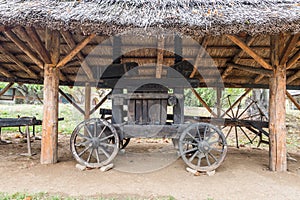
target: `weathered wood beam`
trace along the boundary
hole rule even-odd
[[[72,99],[65,93],[59,88],[59,93],[70,103],[82,114],[84,115],[85,113],[83,109],[78,105],[77,104],[73,99]]]
[[[289,69],[295,65],[300,58],[300,50],[298,50],[296,54],[290,58],[290,59],[287,63],[286,68]]]
[[[237,63],[240,59],[241,55],[242,57],[245,52],[241,49],[230,61],[226,61],[228,62]],[[227,67],[224,71],[221,76],[222,78],[223,79],[224,79],[230,74],[233,69],[233,67],[231,66],[227,66]],[[255,41],[256,37],[249,37],[246,42],[247,47],[248,46],[252,46],[250,45]]]
[[[102,99],[90,112],[90,115],[92,115],[103,103],[107,100],[109,95],[111,95],[112,91],[110,92],[104,97]]]
[[[300,69],[299,71],[287,78],[286,84],[289,84],[295,80],[299,78],[300,78]]]
[[[195,64],[194,62],[194,67],[192,73],[190,74],[190,78],[193,78],[198,70],[198,65],[200,64],[201,60],[205,54],[206,52],[206,48],[208,44],[209,40],[209,39],[208,35],[207,37],[204,37],[202,42],[198,53],[196,57]]]
[[[84,60],[85,59],[82,53],[79,51],[76,56],[81,64],[83,71],[87,74],[88,78],[92,80],[94,79],[93,74],[93,73],[88,65]],[[71,49],[74,49],[76,46],[75,40],[73,39],[72,34],[68,31],[61,31],[61,34],[68,45]]]
[[[296,109],[300,110],[300,105],[294,97],[287,91],[286,92],[287,97],[291,100],[291,102],[298,108]]]
[[[266,76],[270,77],[271,76],[273,72],[270,70],[265,69],[261,68],[257,68],[249,66],[242,65],[231,63],[226,64],[230,67],[245,71],[257,74],[264,74],[262,75]]]
[[[280,65],[282,65],[286,64],[291,53],[295,48],[297,44],[298,39],[299,41],[300,33],[298,33],[292,36],[291,37],[283,52],[283,55],[280,61]]]
[[[2,67],[0,67],[0,73],[9,78],[14,78],[15,76],[7,70]]]
[[[18,36],[14,34],[11,30],[8,30],[4,31],[5,35],[12,41],[33,61],[39,68],[43,69],[43,62],[38,58],[37,57],[33,51],[22,41],[18,38]]]
[[[15,83],[11,82],[7,84],[0,92],[0,97],[8,91],[14,84]]]
[[[246,43],[241,40],[236,36],[232,35],[226,35],[228,38],[242,49],[249,55],[257,62],[263,67],[266,69],[272,70],[272,66],[268,63],[260,56],[251,49]]]
[[[90,83],[86,83],[85,86],[85,110],[84,119],[86,120],[90,119],[90,115],[91,103],[91,88]]]
[[[71,50],[67,56],[66,56],[61,60],[59,62],[56,67],[59,68],[63,66],[67,63],[72,59],[74,58],[74,56],[84,48],[96,35],[97,34],[92,34],[90,35],[84,39],[75,47]]]
[[[276,35],[271,37],[271,45],[272,49],[271,56],[271,62],[274,69],[274,73],[270,79],[270,84],[269,112],[269,144],[270,161],[269,163],[271,171],[287,171],[286,145],[286,133],[287,133],[285,121],[286,113],[285,106],[286,82],[286,65],[280,65],[280,54],[281,50],[280,39],[281,35]]]
[[[214,112],[207,104],[198,93],[194,88],[191,88],[191,90],[194,94],[196,97],[200,102],[208,111],[210,113],[215,117],[217,117],[217,114],[215,113]]]
[[[51,64],[51,60],[49,52],[46,50],[45,46],[41,40],[41,39],[36,31],[36,29],[32,27],[27,27],[26,30],[31,39],[30,41],[32,44],[32,46],[40,57],[42,58],[45,63],[50,64]]]
[[[0,49],[1,53],[5,55],[8,59],[18,65],[18,67],[24,71],[33,78],[38,78],[38,75],[27,67],[27,66],[11,53],[6,50],[1,44],[0,42]]]
[[[47,50],[50,54],[52,64],[45,64],[44,69],[44,103],[43,114],[42,133],[41,152],[41,156],[40,160],[41,164],[52,164],[57,162],[58,158],[58,101],[59,79],[59,70],[56,66],[60,56],[60,39],[58,31],[52,31],[46,28],[46,46]]]
[[[157,43],[158,41],[157,48],[157,53],[156,70],[156,78],[161,78],[163,65],[163,61],[164,57],[163,58],[164,48],[164,38],[163,36],[159,36],[157,40],[158,40]]]

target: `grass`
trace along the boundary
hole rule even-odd
[[[160,197],[154,198],[153,197],[149,198],[145,198],[127,197],[117,198],[111,197],[107,198],[103,197],[68,197],[60,195],[51,195],[47,193],[43,192],[38,193],[34,194],[21,193],[17,192],[18,193],[11,194],[0,192],[0,200],[116,200],[120,199],[125,200],[175,200],[175,198],[171,196],[164,197]]]

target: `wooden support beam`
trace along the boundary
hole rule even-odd
[[[60,40],[59,36],[58,31],[52,31],[48,29],[46,31],[46,47],[50,54],[52,64],[45,64],[44,71],[44,99],[43,118],[42,131],[41,154],[41,164],[52,164],[57,162],[58,158],[58,101],[59,79],[59,70],[56,66],[59,59],[60,53]]]
[[[291,102],[298,108],[296,109],[300,110],[300,105],[294,97],[287,91],[286,92],[287,97],[291,100]]]
[[[300,58],[300,50],[298,50],[296,54],[292,57],[291,58],[287,63],[286,68],[289,69],[295,65]]]
[[[237,63],[240,59],[240,57],[245,53],[241,48],[238,53],[229,61],[227,61],[228,63],[232,62],[233,63]],[[223,80],[230,74],[233,69],[233,67],[231,66],[227,66],[227,67],[224,71],[221,76]],[[249,46],[255,41],[256,37],[249,37],[246,42],[246,45]]]
[[[283,55],[280,61],[280,65],[282,65],[286,64],[291,53],[295,48],[297,44],[298,39],[299,41],[300,33],[298,33],[292,36],[291,37],[283,52]]]
[[[2,67],[0,67],[0,73],[9,78],[13,78],[16,76],[14,75],[7,70]]]
[[[263,67],[266,69],[272,70],[272,66],[268,63],[260,56],[251,49],[246,43],[241,40],[236,36],[232,35],[226,35],[228,38],[242,49],[249,55],[257,62]]]
[[[65,92],[64,94],[64,90],[63,92],[59,87],[59,93],[70,103],[81,113],[84,115],[85,113],[83,109],[78,105],[77,104],[74,100],[69,97]]]
[[[272,75],[273,71],[265,69],[252,67],[250,66],[241,65],[232,63],[230,63],[226,64],[230,67],[245,71],[257,74],[261,74],[265,76],[270,77]]]
[[[157,50],[157,54],[156,71],[156,78],[161,78],[163,65],[163,61],[164,57],[163,59],[164,47],[164,38],[163,36],[159,36],[158,39]]]
[[[194,65],[194,67],[192,73],[190,74],[190,78],[193,78],[198,70],[198,66],[200,63],[202,58],[205,54],[206,52],[206,48],[208,44],[209,40],[209,37],[207,36],[208,37],[204,37],[202,42],[201,45],[201,46],[197,55],[196,58]]]
[[[286,81],[286,65],[280,65],[280,42],[280,35],[276,35],[271,37],[271,62],[274,69],[274,73],[270,79],[270,83],[269,114],[269,128],[270,136],[269,134],[270,161],[269,165],[271,171],[287,171],[286,142],[286,133],[287,133],[285,121],[286,113],[285,107]]]
[[[300,69],[299,71],[287,78],[286,84],[289,84],[295,80],[299,78],[300,78]]]
[[[48,51],[46,50],[45,46],[41,40],[35,28],[31,27],[27,27],[26,30],[31,39],[30,40],[31,43],[33,48],[34,48],[38,55],[42,58],[45,63],[50,64],[51,64],[51,59]]]
[[[89,83],[86,83],[85,86],[85,117],[84,115],[85,120],[90,119],[90,115],[91,101],[91,87]]]
[[[82,53],[80,51],[77,53],[77,57],[79,61],[81,64],[83,70],[87,75],[90,80],[94,80],[93,73],[88,65],[84,60],[85,59]],[[64,39],[70,48],[70,49],[74,49],[76,46],[75,40],[73,39],[72,34],[68,31],[61,31],[61,33]]]
[[[58,68],[62,67],[72,59],[74,58],[74,56],[84,48],[96,35],[97,34],[92,34],[90,35],[84,39],[75,47],[71,50],[67,56],[66,56],[61,60],[59,62],[56,67]]]
[[[30,78],[38,78],[38,75],[27,67],[27,66],[11,53],[9,52],[0,44],[0,49],[1,53],[5,55],[8,59],[18,65],[18,67],[24,71],[29,75],[32,77]]]
[[[92,115],[103,103],[107,100],[109,95],[111,95],[112,91],[110,92],[104,97],[102,99],[91,111],[90,109],[90,115]]]
[[[194,88],[191,88],[192,91],[196,97],[200,102],[208,111],[210,113],[215,117],[217,117],[217,114],[213,112],[213,111],[206,103],[201,97],[198,93]]]
[[[0,92],[0,97],[4,94],[12,87],[14,83],[12,82],[8,83]]]
[[[7,30],[3,32],[5,33],[5,35],[12,41],[33,61],[39,68],[43,69],[44,65],[42,61],[38,58],[37,57],[33,51],[22,41],[18,38],[18,36],[14,34],[11,30]]]

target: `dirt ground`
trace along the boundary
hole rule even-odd
[[[82,171],[75,168],[76,163],[70,154],[68,137],[62,136],[59,140],[59,163],[52,165],[39,165],[40,153],[40,141],[33,141],[33,152],[38,154],[30,158],[19,155],[26,152],[26,143],[15,143],[7,145],[0,145],[0,191],[9,193],[22,192],[32,193],[45,192],[52,194],[60,194],[64,196],[73,196],[85,198],[92,197],[114,197],[122,199],[134,198],[143,199],[154,199],[158,197],[173,197],[177,199],[266,199],[300,199],[300,154],[290,154],[299,161],[288,161],[288,173],[276,173],[268,171],[268,151],[260,149],[240,148],[229,148],[226,160],[217,170],[215,175],[211,176],[204,175],[194,176],[186,171],[184,162],[178,157],[170,142],[162,140],[153,141],[137,140],[131,142],[124,152],[120,152],[114,163],[115,169],[103,173],[98,169]]]

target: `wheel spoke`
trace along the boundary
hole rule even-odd
[[[191,152],[198,150],[198,148],[196,147],[193,148],[185,151],[184,150],[183,155],[184,155]]]
[[[208,154],[205,154],[206,159],[208,166],[211,166],[211,164],[208,158]]]
[[[93,138],[92,134],[89,129],[87,125],[85,123],[84,127],[86,131],[87,130],[88,135],[89,133],[90,138]]]
[[[201,163],[201,161],[203,157],[199,155],[198,158],[197,166],[200,167]]]
[[[89,148],[90,150],[90,146],[87,146],[83,151],[78,154],[79,157],[81,157]]]
[[[225,138],[227,139],[233,127],[234,126],[230,126],[229,131],[227,133]]]
[[[191,142],[193,141],[183,140],[185,141],[181,141],[185,144],[190,145],[195,145],[195,146],[199,144],[195,143]]]
[[[224,151],[216,148],[210,148],[215,151],[223,153],[222,152]]]
[[[90,140],[90,138],[86,136],[81,134],[82,133],[77,133],[77,135],[87,140]]]
[[[114,134],[112,134],[110,135],[100,139],[99,142],[105,141],[106,140],[114,136]]]
[[[106,125],[101,131],[99,135],[98,136],[99,139],[104,132],[107,127]]]
[[[91,149],[93,150],[91,150],[87,159],[88,164],[89,163],[92,155],[94,151],[94,148]]]
[[[215,140],[211,142],[208,142],[210,146],[213,144],[218,143],[219,142],[219,138],[218,140]]]
[[[94,124],[94,132],[93,137],[96,137],[97,135],[97,120]]]
[[[109,147],[114,148],[116,147],[116,144],[109,144],[105,143],[101,143],[99,144],[105,147]]]
[[[197,150],[189,159],[189,160],[191,163],[199,152]]]
[[[88,141],[77,143],[74,145],[77,147],[82,146],[86,146],[91,142],[87,140]]]
[[[107,158],[111,157],[110,156],[110,154],[103,148],[99,146],[98,148],[102,151]]]
[[[187,135],[188,135],[193,139],[196,141],[197,141],[195,137],[193,136],[188,132],[187,131]]]
[[[199,131],[199,127],[197,125],[197,132],[199,136],[199,140],[202,141],[201,135]],[[205,133],[204,132],[204,134],[205,134]]]
[[[217,162],[217,158],[211,153],[209,151],[208,155],[210,155],[215,161],[216,162]]]
[[[96,150],[96,155],[97,163],[100,163],[99,152],[99,148],[98,150],[99,146]]]

